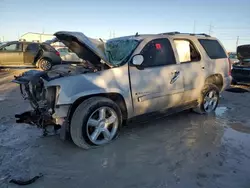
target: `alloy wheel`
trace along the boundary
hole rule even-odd
[[[89,139],[93,144],[98,145],[102,145],[107,143],[111,141],[116,135],[118,128],[119,122],[117,113],[111,108],[109,107],[100,107],[91,114],[87,122],[87,135]]]
[[[209,91],[206,95],[204,99],[203,107],[204,107],[205,112],[209,113],[210,112],[214,111],[217,106],[218,102],[218,96],[216,92],[217,91],[211,90],[213,91]]]

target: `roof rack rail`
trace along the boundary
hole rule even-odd
[[[202,35],[206,37],[212,37],[210,35],[203,33],[182,33],[178,32],[174,31],[176,32],[169,32],[163,33],[159,33],[159,35],[170,35],[181,34],[185,34],[193,36]]]
[[[198,35],[202,35],[206,37],[211,37],[211,36],[205,33],[195,33],[193,34],[189,34],[191,35],[195,35],[193,36]]]
[[[159,33],[159,35],[171,35],[180,34],[180,32],[174,31],[175,32],[171,32]]]

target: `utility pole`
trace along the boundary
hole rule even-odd
[[[113,38],[112,37],[111,30],[109,33],[109,39]]]
[[[239,36],[237,36],[236,43],[236,49],[238,46],[239,40]]]
[[[210,23],[209,28],[209,35],[211,35],[212,31],[212,26],[213,28],[212,23]]]
[[[194,21],[193,30],[194,35],[195,34],[196,26],[196,21]]]

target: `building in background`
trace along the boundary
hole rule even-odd
[[[39,33],[28,32],[28,33],[23,34],[20,38],[21,40],[30,41],[30,42],[35,41],[40,42],[44,42],[48,40],[50,40],[54,38],[54,35],[49,34]]]
[[[23,40],[31,42],[40,42],[40,43],[44,42],[48,40],[52,40],[55,36],[51,34],[37,33],[30,32],[23,34],[20,38],[19,40]],[[61,43],[57,42],[55,43],[53,43],[52,46],[57,47],[63,47],[65,46]]]

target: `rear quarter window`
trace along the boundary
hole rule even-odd
[[[31,43],[30,45],[29,43],[25,51],[36,52],[40,51],[39,50],[39,44],[35,43]]]
[[[200,44],[202,45],[206,52],[208,56],[212,59],[216,59],[227,58],[227,56],[223,48],[217,40],[201,39],[199,39]]]
[[[43,44],[41,45],[44,50],[48,52],[56,52],[56,51],[53,47],[48,44]]]

